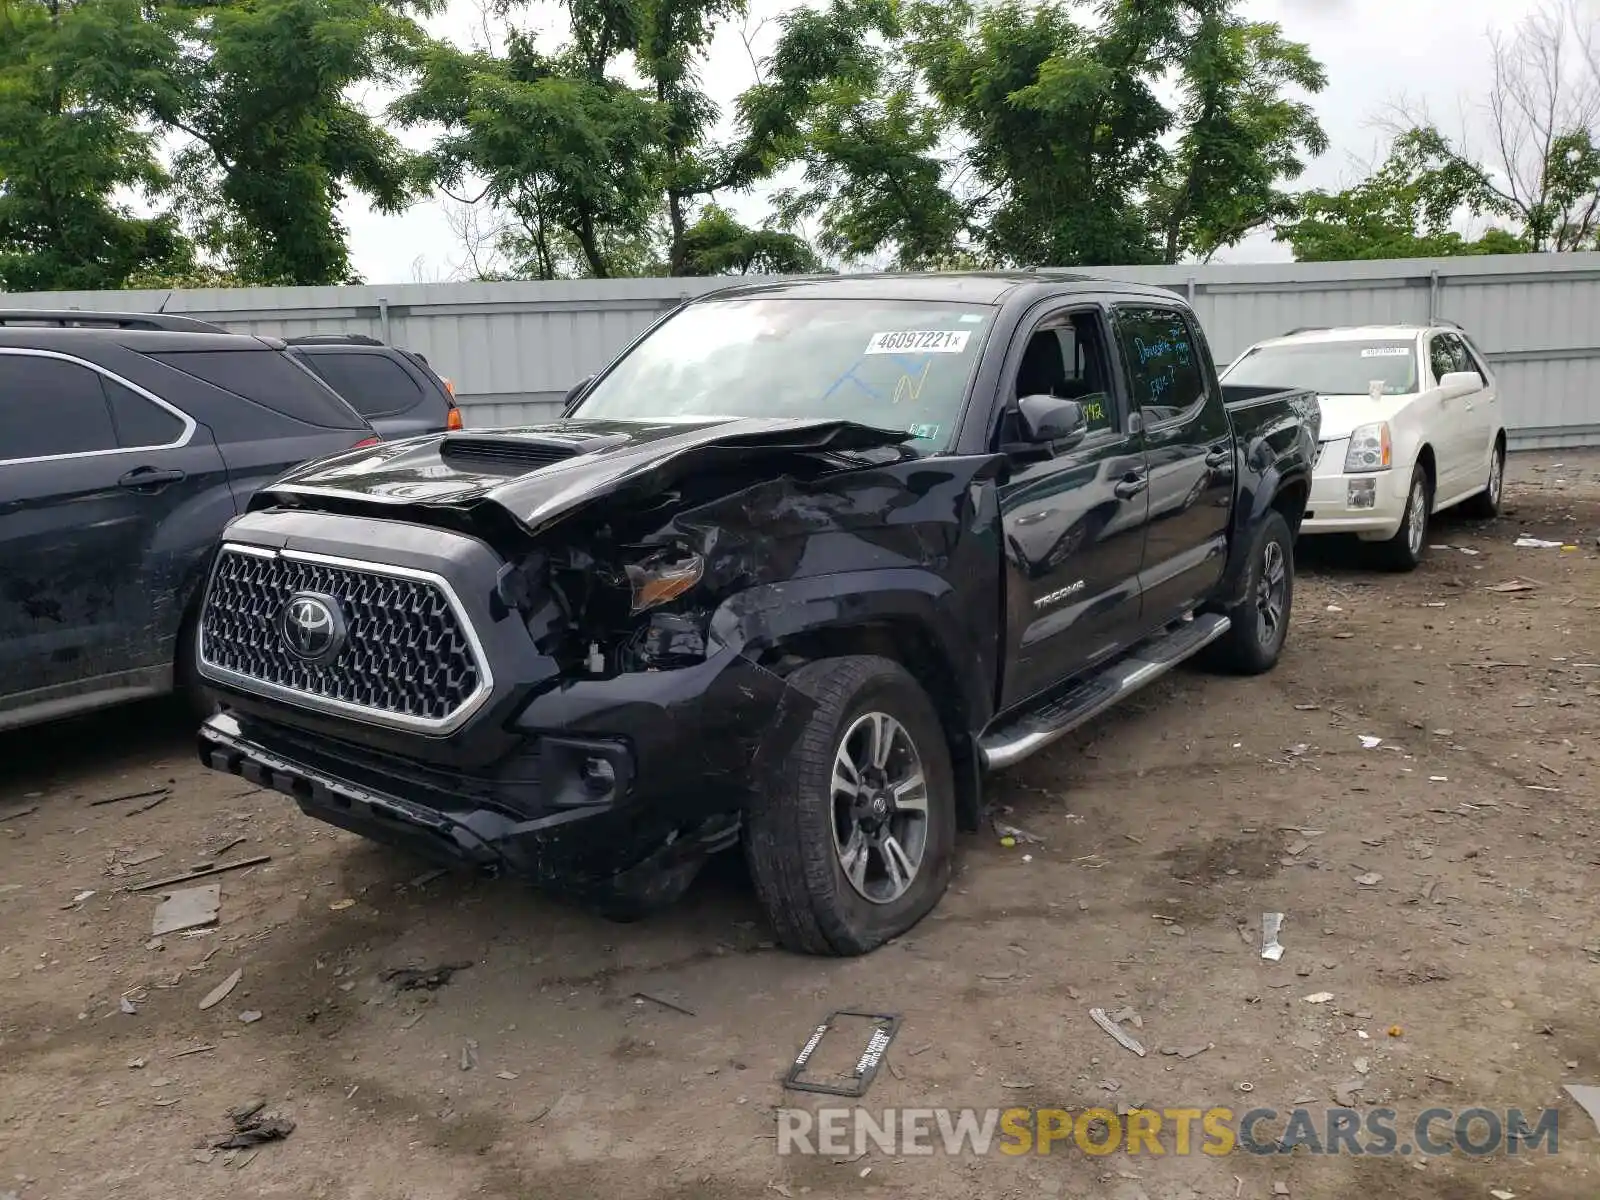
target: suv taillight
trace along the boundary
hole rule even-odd
[[[448,431],[458,431],[464,429],[464,422],[459,408],[452,404],[448,411],[446,425]]]
[[[381,444],[382,439],[376,436],[370,436],[352,444],[352,449],[368,447]]]

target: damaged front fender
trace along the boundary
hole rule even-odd
[[[783,751],[781,731],[807,719],[813,706],[808,698],[798,697],[784,679],[736,647],[724,645],[701,663],[671,670],[627,672],[601,679],[573,679],[533,697],[515,720],[519,733],[625,738],[631,750],[638,774],[647,778],[651,789],[682,794],[676,817],[694,819],[742,806],[751,766]]]
[[[925,680],[937,680],[956,689],[956,695],[937,698],[958,703],[960,722],[969,730],[979,728],[992,716],[992,686],[997,674],[996,645],[960,605],[960,596],[950,580],[919,568],[894,568],[821,576],[755,587],[730,598],[713,613],[710,624],[710,644],[730,648],[753,658],[780,659],[786,651],[796,651],[803,658],[829,653],[876,652],[898,657],[909,671]]]

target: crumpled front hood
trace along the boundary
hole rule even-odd
[[[732,418],[683,422],[566,419],[543,425],[501,430],[469,430],[411,439],[348,452],[301,466],[264,490],[263,497],[333,496],[382,504],[458,506],[483,501],[498,505],[532,533],[592,501],[624,489],[657,490],[716,461],[747,460],[751,455],[861,450],[904,443],[911,435],[833,419]]]

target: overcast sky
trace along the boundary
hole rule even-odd
[[[1490,77],[1489,31],[1508,31],[1538,6],[1540,0],[1246,0],[1245,9],[1254,18],[1281,22],[1288,36],[1307,43],[1328,72],[1329,86],[1313,101],[1331,141],[1330,151],[1308,169],[1303,185],[1336,189],[1361,177],[1364,165],[1380,158],[1386,140],[1378,121],[1396,101],[1425,105],[1448,135],[1477,128]],[[460,246],[438,201],[420,203],[400,216],[380,216],[357,199],[345,207],[355,268],[370,283],[449,279],[464,261]],[[714,45],[704,79],[709,92],[724,107],[754,79],[749,59],[737,30],[724,29]],[[434,32],[466,46],[482,39],[482,17],[473,0],[453,0],[448,13],[429,22]],[[750,24],[758,54],[769,48],[776,29],[770,18],[795,5],[795,0],[750,0]],[[1264,233],[1217,257],[1225,261],[1285,261],[1291,256]],[[746,220],[757,221],[766,211],[760,195],[722,198]],[[560,16],[550,8],[534,8],[524,22],[555,32]],[[426,136],[402,135],[415,146],[425,144]]]

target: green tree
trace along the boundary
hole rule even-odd
[[[691,208],[699,198],[710,196],[734,182],[739,169],[720,148],[707,143],[709,131],[721,114],[699,85],[697,75],[718,23],[744,14],[746,0],[642,0],[638,7],[637,40],[631,47],[637,67],[653,88],[658,123],[661,182],[669,230],[668,264],[671,275],[690,274],[687,238]]]
[[[777,152],[804,164],[805,183],[782,198],[785,215],[820,217],[823,247],[847,257],[887,256],[903,267],[977,263],[1046,265],[1167,262],[1228,246],[1287,210],[1290,200],[1280,185],[1301,173],[1304,155],[1320,153],[1327,142],[1308,105],[1288,93],[1321,89],[1324,75],[1304,46],[1284,39],[1278,26],[1237,18],[1237,0],[1099,0],[1092,22],[1063,0],[1013,0],[981,5],[969,0],[834,0],[829,7],[791,22],[773,59],[773,75],[787,90],[796,136],[777,141]],[[1177,82],[1181,104],[1169,109],[1158,93],[1168,80]],[[832,51],[841,72],[824,55],[795,53],[793,43]]]
[[[617,35],[591,31],[573,47],[553,56],[540,53],[526,36],[511,35],[504,56],[434,45],[422,55],[420,84],[395,104],[394,113],[405,124],[437,124],[445,130],[429,155],[429,173],[445,188],[459,188],[476,178],[487,182],[479,198],[513,213],[518,225],[508,257],[530,264],[535,278],[557,278],[570,272],[569,247],[576,247],[581,273],[596,277],[635,272],[654,255],[640,246],[639,233],[652,231],[659,215],[661,164],[660,118],[651,90],[630,86],[607,71]]]
[[[1181,136],[1159,182],[1149,187],[1151,222],[1161,234],[1161,261],[1174,264],[1185,253],[1207,259],[1221,248],[1235,244],[1252,231],[1295,212],[1294,198],[1279,185],[1303,174],[1303,155],[1321,155],[1329,143],[1310,105],[1287,94],[1289,88],[1312,94],[1326,86],[1326,76],[1305,45],[1286,40],[1276,24],[1243,21],[1232,14],[1225,3],[1204,6],[1192,32],[1180,34]]]
[[[188,289],[218,289],[248,287],[250,283],[225,268],[212,264],[190,260],[135,273],[128,278],[123,287],[133,290]]]
[[[795,97],[786,92],[750,100],[755,123],[730,145],[717,144],[710,135],[720,113],[701,87],[699,75],[716,28],[744,13],[744,0],[568,0],[568,43],[554,54],[542,52],[523,34],[508,33],[503,52],[434,46],[421,56],[421,83],[393,107],[394,115],[406,125],[439,125],[445,130],[429,158],[432,177],[453,194],[481,180],[480,202],[490,204],[501,220],[495,248],[510,270],[538,277],[714,273],[815,265],[815,256],[793,233],[743,227],[714,202],[718,193],[747,188],[783,163],[799,136],[794,120]]]
[[[339,205],[352,191],[364,194],[380,212],[399,212],[415,197],[422,181],[419,160],[347,96],[354,86],[396,83],[427,40],[410,14],[433,11],[431,0],[160,0],[166,18],[183,21],[186,54],[176,81],[183,91],[175,109],[157,109],[156,116],[191,139],[176,159],[188,217],[204,245],[240,277],[261,284],[329,284],[353,279]]]
[[[709,203],[700,212],[696,221],[685,229],[681,242],[683,255],[682,267],[672,273],[682,275],[769,274],[806,274],[821,271],[822,263],[805,239],[792,233],[774,229],[752,229],[739,222],[727,210]]]
[[[1506,36],[1491,36],[1491,84],[1474,122],[1487,153],[1472,152],[1466,132],[1454,139],[1445,136],[1425,114],[1402,112],[1395,129],[1402,176],[1408,161],[1424,194],[1439,193],[1419,228],[1440,253],[1557,252],[1600,249],[1600,20],[1579,0],[1546,0]],[[1442,213],[1438,206],[1453,199],[1462,216],[1487,214],[1506,222],[1510,231],[1492,231],[1476,242],[1450,237],[1450,222],[1458,213]],[[1380,172],[1371,190],[1379,196],[1393,190],[1394,172]],[[1402,236],[1410,228],[1402,202],[1394,226]]]
[[[1463,145],[1450,143],[1425,124],[1421,129],[1435,138],[1439,157],[1474,175],[1487,207],[1511,219],[1531,252],[1591,250],[1600,245],[1600,22],[1581,0],[1549,0],[1521,22],[1511,36],[1491,36],[1492,85],[1486,103],[1492,157],[1487,160],[1468,153]]]
[[[168,28],[145,17],[137,0],[0,0],[0,288],[13,291],[117,289],[137,272],[186,264],[190,249],[170,216],[135,216],[124,199],[132,194],[157,195],[168,185],[145,114],[172,103],[179,46]]]
[[[901,270],[953,264],[970,244],[970,209],[953,192],[955,167],[945,150],[951,121],[925,94],[914,68],[893,47],[908,35],[900,6],[890,0],[834,0],[826,9],[795,9],[781,17],[781,33],[762,81],[741,96],[739,106],[740,144],[736,154],[756,172],[770,173],[792,163],[802,167],[801,181],[774,196],[780,221],[790,226],[809,216],[821,219],[820,247],[830,254],[850,261],[884,255]]]
[[[1152,90],[1158,61],[1177,35],[1172,4],[1132,1],[1103,4],[1099,29],[1080,25],[1068,4],[1008,2],[990,6],[926,5],[917,14],[918,37],[909,50],[935,94],[967,140],[966,157],[982,189],[983,242],[997,262],[1054,265],[1151,262],[1157,258],[1155,236],[1142,202],[1144,189],[1159,178],[1169,156],[1159,140],[1171,126],[1171,115]]]
[[[1384,163],[1369,177],[1341,192],[1311,191],[1298,198],[1298,215],[1277,225],[1276,240],[1290,244],[1298,261],[1332,261],[1519,252],[1529,248],[1525,238],[1496,228],[1471,241],[1453,228],[1462,214],[1509,216],[1507,205],[1486,185],[1476,167],[1459,159],[1445,140],[1432,130],[1415,130],[1398,138]]]

